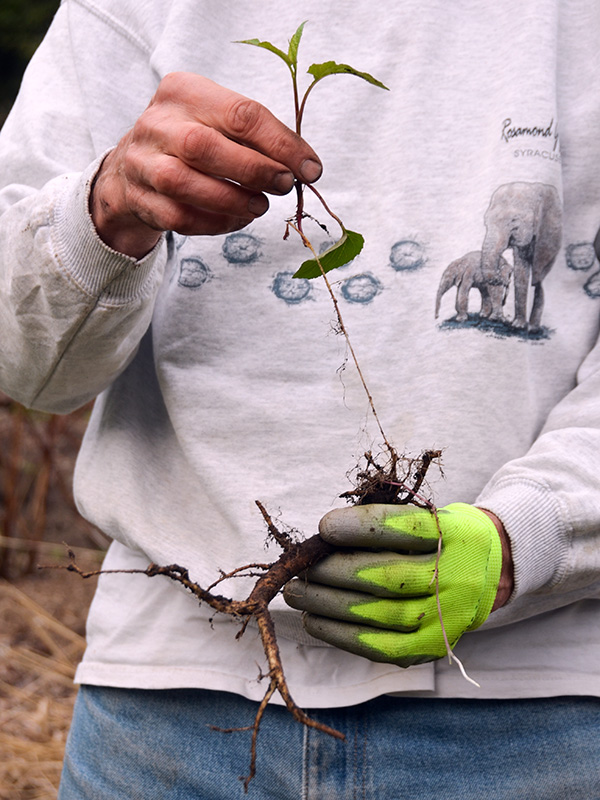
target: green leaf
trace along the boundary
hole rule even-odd
[[[304,21],[298,28],[289,43],[288,58],[291,63],[296,69],[297,65],[297,61],[298,49],[306,21]]]
[[[346,64],[339,64],[333,61],[329,61],[319,64],[314,64],[310,66],[307,72],[315,77],[315,82],[329,75],[336,74],[351,74],[361,78],[374,85],[387,90],[389,88],[368,73],[359,71]]]
[[[260,40],[255,38],[256,39],[242,40],[238,40],[234,43],[239,43],[251,45],[268,50],[278,56],[287,64],[291,69],[294,65],[289,56],[281,50],[269,42]]]
[[[339,241],[330,247],[319,256],[319,262],[315,259],[311,259],[304,262],[293,276],[295,278],[311,279],[322,275],[319,263],[325,273],[345,265],[354,259],[362,250],[364,243],[364,239],[362,235],[358,233],[344,229],[343,234]]]

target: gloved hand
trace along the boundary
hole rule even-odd
[[[304,626],[310,634],[340,648],[375,661],[389,662],[404,667],[437,659],[447,654],[437,606],[435,573],[439,535],[435,516],[427,509],[412,506],[368,505],[331,511],[320,522],[320,535],[336,547],[349,549],[326,557],[303,576],[290,582],[284,589],[285,601],[294,608],[305,611]],[[502,566],[502,545],[495,524],[487,514],[471,505],[456,503],[437,510],[442,535],[442,546],[438,565],[439,599],[444,627],[450,644],[454,646],[462,634],[481,625],[490,614],[499,584]]]

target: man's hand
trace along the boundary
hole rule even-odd
[[[321,520],[320,534],[328,542],[347,551],[332,554],[285,587],[284,597],[290,606],[305,611],[304,624],[310,634],[340,648],[375,661],[389,662],[404,667],[437,659],[447,654],[436,597],[436,563],[439,600],[445,632],[452,648],[463,633],[481,626],[498,603],[507,601],[512,589],[512,565],[508,543],[500,523],[487,513],[470,505],[458,503],[437,510],[437,517],[442,533],[442,546],[438,562],[439,533],[435,515],[427,509],[410,506],[369,505],[332,511]]]
[[[317,180],[322,169],[319,159],[311,148],[260,104],[200,76],[188,73],[171,73],[163,79],[147,109],[104,161],[94,184],[90,205],[93,220],[100,237],[117,251],[140,258],[153,248],[163,231],[171,230],[190,235],[225,233],[240,229],[267,211],[269,203],[264,193],[283,195],[291,190],[296,177],[307,183]]]

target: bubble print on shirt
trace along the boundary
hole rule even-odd
[[[598,262],[593,242],[579,242],[570,244],[566,247],[565,258],[567,267],[575,271],[588,271],[594,267],[598,267]],[[595,271],[585,282],[583,289],[587,296],[593,299],[600,298],[600,271]]]
[[[199,288],[212,279],[213,275],[211,270],[206,263],[197,257],[189,257],[181,260],[180,265],[178,281],[179,285],[186,288],[195,289]]]
[[[230,264],[241,267],[251,265],[259,259],[262,254],[261,249],[261,243],[258,238],[248,233],[238,232],[227,236],[222,247],[222,252],[224,257]]]
[[[389,264],[396,272],[413,271],[421,268],[425,265],[426,261],[425,253],[423,245],[416,241],[411,239],[405,239],[397,242],[391,247]]]
[[[351,303],[366,304],[371,303],[382,290],[382,284],[375,276],[370,273],[361,273],[342,282],[341,287],[341,293],[345,300]]]
[[[567,266],[571,269],[576,271],[583,270],[589,270],[596,262],[596,258],[593,243],[589,242],[580,242],[582,243],[569,244],[566,249],[565,257]]]
[[[271,290],[276,297],[290,305],[297,305],[302,302],[311,298],[312,290],[311,282],[306,279],[293,279],[293,271],[281,271],[276,274],[271,285]]]

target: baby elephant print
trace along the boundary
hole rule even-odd
[[[500,255],[498,265],[498,275],[500,279],[492,283],[488,283],[483,275],[481,251],[473,251],[450,263],[444,272],[441,279],[436,299],[435,317],[438,317],[443,295],[453,287],[457,286],[457,292],[455,305],[457,322],[466,322],[468,318],[468,311],[469,293],[472,288],[478,289],[481,295],[481,304],[480,317],[492,320],[503,321],[502,310],[506,297],[512,272],[512,266]]]

